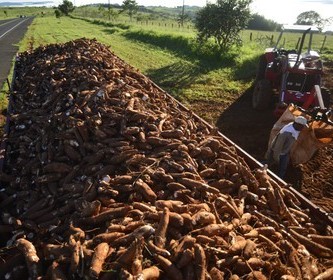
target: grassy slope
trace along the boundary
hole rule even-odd
[[[213,100],[219,102],[224,102],[230,100],[229,95],[237,94],[249,86],[250,79],[234,81],[235,75],[251,78],[254,72],[253,67],[243,66],[244,57],[238,56],[235,63],[231,62],[225,63],[220,58],[208,53],[204,56],[205,50],[193,49],[191,43],[194,37],[194,33],[180,34],[179,31],[167,34],[160,31],[152,32],[144,31],[135,27],[128,28],[124,25],[106,26],[97,22],[93,23],[83,20],[64,17],[57,19],[53,17],[37,17],[34,21],[20,45],[20,52],[28,49],[32,42],[34,48],[44,44],[65,42],[79,37],[95,38],[99,41],[111,46],[112,50],[120,57],[130,64],[149,76],[158,84],[185,102],[190,103],[194,100]],[[247,67],[246,72],[238,67]],[[233,71],[237,68],[242,71]]]
[[[20,51],[25,51],[31,47],[35,48],[41,45],[52,43],[59,43],[82,37],[95,38],[99,41],[110,46],[114,53],[147,75],[158,84],[190,107],[192,102],[207,102],[219,104],[224,107],[231,103],[249,87],[254,76],[258,55],[262,53],[265,47],[270,45],[271,32],[243,31],[242,36],[245,42],[244,46],[239,51],[235,51],[228,55],[212,53],[205,49],[197,48],[194,42],[195,34],[191,29],[183,28],[164,28],[155,23],[154,25],[143,25],[139,23],[110,23],[98,20],[83,20],[64,17],[57,19],[53,16],[53,9],[42,9],[45,15],[41,17],[41,10],[34,10],[34,14],[38,14],[20,45]],[[290,44],[288,48],[295,46],[297,39],[293,34],[286,34],[286,42]],[[317,50],[321,47],[323,36],[314,40]],[[216,111],[205,118],[215,123]],[[325,46],[332,46],[333,36],[329,36]],[[248,41],[252,32],[252,42]],[[275,40],[278,34],[274,33]]]
[[[30,43],[33,42],[33,47],[35,48],[41,45],[66,42],[70,40],[83,37],[90,38],[94,38],[103,43],[110,46],[112,51],[128,63],[146,73],[152,69],[155,69],[165,67],[171,63],[174,63],[179,59],[164,49],[151,46],[147,46],[147,44],[139,42],[135,40],[128,39],[124,36],[125,28],[124,30],[120,27],[106,27],[100,24],[93,24],[83,20],[64,17],[57,19],[54,17],[44,17],[42,18],[36,18],[30,27],[24,39],[20,45],[20,51],[23,51],[29,48]]]

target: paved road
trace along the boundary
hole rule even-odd
[[[14,57],[18,50],[18,46],[17,45],[23,37],[28,27],[31,23],[33,19],[31,16],[27,18],[17,18],[5,20],[0,20],[0,90],[8,77],[8,76],[12,63]]]

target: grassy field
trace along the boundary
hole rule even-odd
[[[65,42],[79,37],[95,38],[99,41],[111,47],[115,54],[150,77],[158,84],[185,102],[190,102],[195,99],[208,99],[212,98],[223,101],[232,95],[248,87],[255,72],[254,61],[252,67],[248,68],[248,62],[236,52],[227,56],[212,53],[194,46],[195,33],[184,35],[176,33],[164,33],[160,31],[149,32],[136,27],[119,24],[106,25],[98,21],[92,21],[62,17],[58,19],[52,16],[36,17],[20,45],[19,52],[25,51],[31,47],[35,48],[41,45]],[[250,52],[251,48],[247,46],[241,52]],[[242,74],[241,67],[246,67],[246,71]]]
[[[166,28],[157,21],[153,24],[144,24],[137,22],[108,21],[103,19],[62,17],[58,19],[53,15],[53,9],[10,11],[12,15],[33,13],[37,15],[24,38],[20,43],[19,48],[20,52],[46,44],[66,42],[80,37],[93,38],[111,47],[114,53],[131,65],[145,74],[162,87],[186,104],[190,104],[196,101],[212,102],[219,103],[223,106],[227,106],[251,86],[255,74],[258,57],[267,46],[271,46],[277,38],[278,33],[244,30],[241,35],[244,41],[243,47],[233,50],[227,54],[214,51],[198,46],[195,40],[195,32],[189,28]],[[333,35],[326,37],[326,46],[323,50],[324,57],[333,59]],[[282,40],[285,44],[285,48],[294,48],[299,37],[295,34],[286,34]],[[317,50],[321,49],[324,35],[315,35],[314,46]],[[205,118],[211,122],[215,121],[214,112]],[[0,8],[0,19],[3,13]]]
[[[33,16],[54,15],[54,10],[53,8],[39,7],[0,7],[0,20],[18,17],[23,16]]]

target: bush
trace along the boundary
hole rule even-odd
[[[239,34],[240,31],[245,28],[250,17],[249,3],[250,4],[252,0],[217,0],[217,4],[209,4],[199,11],[195,22],[195,26],[198,32],[198,37],[199,41],[204,42],[210,38],[214,38],[216,43],[221,50],[226,50],[235,44],[239,44],[241,41]]]

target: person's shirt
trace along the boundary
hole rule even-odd
[[[275,138],[272,143],[271,149],[273,153],[273,157],[274,161],[279,162],[279,159],[280,155],[285,155],[289,153],[292,147],[292,146],[297,139],[299,135],[300,131],[296,130],[293,125],[293,121],[283,127]]]

